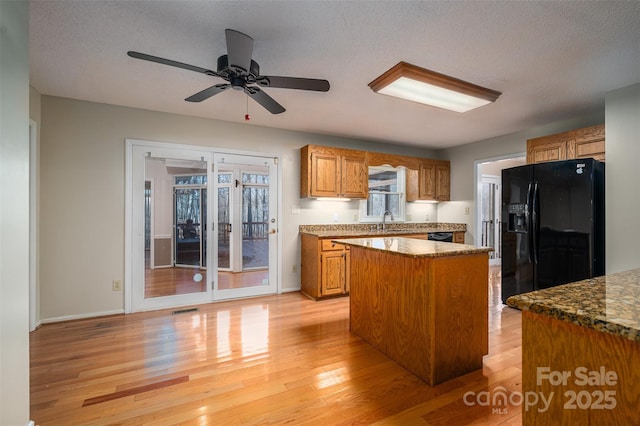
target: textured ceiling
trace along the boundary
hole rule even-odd
[[[243,123],[248,100],[244,94],[229,90],[199,104],[187,103],[183,99],[213,84],[224,82],[218,78],[131,58],[125,52],[134,50],[215,70],[217,57],[226,53],[224,30],[228,27],[248,34],[255,39],[253,59],[260,64],[262,74],[328,79],[332,87],[325,93],[270,88],[264,90],[288,110],[275,116],[249,100],[250,124],[434,148],[450,147],[510,133],[555,121],[603,111],[605,92],[640,82],[640,1],[579,2],[575,1],[309,1],[103,1],[30,1],[30,41],[31,85],[44,94]],[[366,84],[401,60],[503,92],[497,102],[462,115],[373,93]]]

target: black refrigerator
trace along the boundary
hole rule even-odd
[[[593,277],[605,275],[605,229],[604,164],[593,159],[579,159],[533,164],[502,170],[502,302],[506,301],[510,296]]]

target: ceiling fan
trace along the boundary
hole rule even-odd
[[[215,71],[134,51],[128,51],[127,54],[131,57],[189,70],[224,79],[227,83],[217,84],[207,88],[185,99],[189,102],[201,102],[230,88],[240,91],[244,91],[247,95],[273,114],[283,113],[286,109],[263,91],[261,87],[281,88],[327,92],[330,86],[328,80],[291,77],[260,75],[260,66],[252,58],[254,40],[246,34],[230,29],[225,30],[227,54],[219,57],[217,61],[217,70]]]

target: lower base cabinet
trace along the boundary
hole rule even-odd
[[[308,296],[316,300],[331,297],[348,295],[350,290],[350,250],[348,246],[332,242],[334,238],[321,238],[311,235],[301,234],[302,240],[301,269],[301,291]],[[465,232],[453,232],[453,243],[464,243]],[[427,239],[427,233],[412,235],[401,235],[411,238]]]
[[[329,239],[323,239],[313,236],[302,234],[302,242],[301,289],[308,296],[316,300],[328,297],[345,295],[349,294],[350,266],[350,249],[342,244],[334,243]]]

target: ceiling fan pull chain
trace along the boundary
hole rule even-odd
[[[246,95],[246,108],[245,121],[249,121],[250,120],[249,109],[249,97],[250,96]]]

